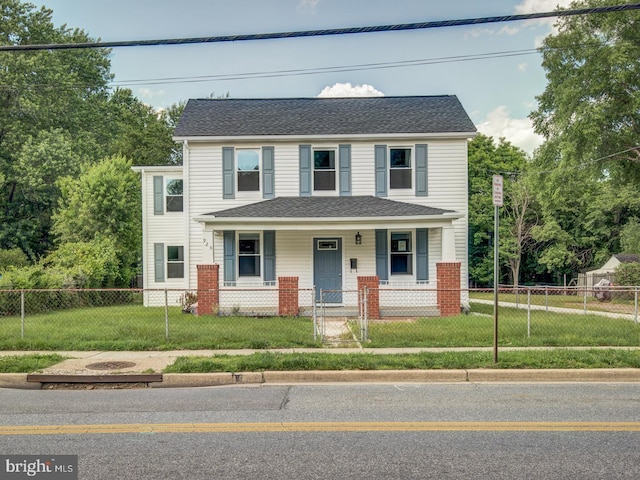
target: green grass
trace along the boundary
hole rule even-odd
[[[261,352],[246,356],[223,355],[212,357],[179,357],[173,365],[165,368],[164,373],[254,372],[271,371],[322,370],[385,370],[424,369],[527,368],[640,368],[640,351],[620,349],[602,349],[579,350],[554,349],[550,350],[535,350],[499,352],[499,363],[493,363],[493,352],[482,351],[403,354],[387,355],[364,353],[341,354],[321,353],[281,353]]]
[[[0,356],[0,373],[28,373],[38,371],[61,362],[67,358],[56,354],[49,354],[45,355],[39,354],[29,354],[27,355],[20,355]]]
[[[527,330],[527,310],[501,307],[499,311],[499,346],[640,346],[640,325],[628,320],[607,318],[598,315],[564,314],[541,311],[532,311],[530,325],[530,337]],[[368,329],[368,341],[366,346],[371,348],[392,347],[434,347],[493,346],[493,331],[494,327],[493,306],[472,303],[473,314],[450,317],[438,317],[422,318],[412,322],[370,322]]]
[[[169,338],[165,338],[165,310],[161,307],[144,307],[140,305],[120,305],[116,306],[69,309],[25,317],[24,338],[21,338],[21,317],[0,317],[0,350],[160,350],[183,349],[262,349],[320,347],[320,343],[313,340],[313,327],[311,318],[268,317],[264,318],[201,316],[182,314],[179,307],[169,307]],[[607,318],[593,314],[569,314],[540,311],[531,311],[530,336],[527,331],[527,310],[501,307],[499,321],[499,346],[640,346],[640,325],[628,320]],[[493,305],[472,303],[473,314],[442,318],[433,317],[401,322],[370,322],[368,328],[368,341],[362,346],[375,348],[386,347],[466,347],[492,346],[493,342]]]
[[[265,318],[198,316],[182,314],[179,307],[169,307],[169,339],[165,338],[165,316],[164,308],[128,305],[118,306],[83,308],[26,316],[24,340],[21,336],[21,321],[19,317],[0,317],[0,350],[159,350],[182,349],[233,349],[250,348],[254,349],[308,347],[320,346],[314,341],[312,320],[308,318],[271,317]]]

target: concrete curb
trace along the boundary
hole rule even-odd
[[[631,383],[640,382],[640,369],[622,369],[521,369],[501,370],[497,369],[445,370],[387,370],[301,371],[279,371],[222,373],[162,374],[162,381],[147,384],[152,388],[179,388],[235,385],[337,383],[517,383],[550,382],[565,383],[572,382]],[[29,389],[42,389],[42,382],[27,381],[27,374],[23,373],[0,374],[0,388]]]

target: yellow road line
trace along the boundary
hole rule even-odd
[[[0,435],[62,435],[85,434],[159,433],[231,433],[254,432],[320,432],[421,431],[440,431],[444,432],[459,431],[537,431],[552,432],[556,431],[615,432],[640,432],[640,422],[291,422],[275,423],[192,423],[158,424],[104,424],[82,425],[40,425],[6,426],[0,427]]]

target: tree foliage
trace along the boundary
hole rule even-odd
[[[632,217],[640,217],[638,189],[640,185],[640,31],[640,12],[623,12],[562,17],[558,21],[559,32],[546,38],[541,49],[548,83],[544,91],[538,98],[538,109],[531,114],[535,130],[545,137],[545,142],[535,154],[531,170],[532,183],[538,201],[541,223],[532,232],[540,247],[539,263],[552,273],[573,273],[604,262],[610,255],[622,251],[621,235]],[[613,0],[581,0],[573,3],[570,8],[596,7],[621,3]]]
[[[182,105],[172,106],[169,110],[158,113],[135,98],[129,89],[111,90],[109,86],[113,76],[110,72],[109,48],[82,49],[0,52],[0,249],[20,248],[34,260],[44,257],[55,245],[51,217],[61,193],[57,181],[61,176],[78,175],[82,165],[95,164],[104,158],[114,155],[126,156],[135,164],[181,164],[181,151],[171,139],[175,118],[181,111]],[[52,21],[53,11],[16,0],[0,0],[0,45],[18,45],[52,43],[79,43],[94,41],[82,30],[55,26]]]
[[[85,166],[78,177],[64,177],[59,182],[61,193],[59,209],[53,216],[53,231],[58,237],[61,243],[91,242],[105,240],[112,242],[120,262],[120,274],[117,283],[122,286],[127,285],[133,275],[141,252],[141,190],[138,175],[131,170],[131,162],[120,156],[114,156],[106,159],[94,165]]]

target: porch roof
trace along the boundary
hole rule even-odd
[[[324,196],[320,197],[280,197],[233,208],[209,213],[193,218],[204,223],[223,224],[228,225],[232,223],[245,224],[283,224],[288,225],[301,224],[316,228],[320,224],[360,226],[367,224],[378,224],[408,222],[415,226],[416,221],[429,221],[449,224],[452,220],[463,217],[462,213],[454,211],[371,196]]]

